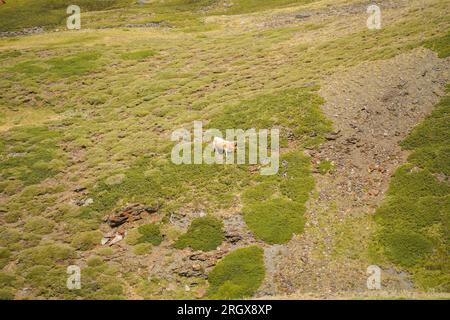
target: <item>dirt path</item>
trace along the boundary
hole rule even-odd
[[[294,237],[278,255],[272,255],[277,270],[269,272],[270,284],[266,283],[260,291],[260,295],[316,293],[331,295],[340,292],[366,292],[366,269],[369,263],[365,259],[367,243],[373,231],[371,216],[387,189],[391,175],[399,165],[405,162],[408,154],[399,147],[399,143],[417,123],[421,121],[444,93],[443,89],[449,78],[450,60],[439,60],[434,52],[424,49],[417,49],[409,53],[400,55],[388,60],[364,63],[345,72],[334,75],[324,81],[320,93],[326,100],[323,110],[328,117],[333,120],[335,132],[330,135],[319,151],[308,150],[314,165],[326,159],[334,164],[333,171],[325,176],[315,172],[317,197],[311,200],[306,215],[307,222],[304,235]],[[383,270],[385,275],[383,282],[384,289],[389,291],[408,290],[414,289],[406,274],[392,270]],[[346,246],[353,249],[345,251]],[[358,223],[352,224],[357,219]]]

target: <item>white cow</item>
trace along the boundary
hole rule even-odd
[[[237,142],[232,141],[228,141],[223,139],[219,137],[214,137],[213,142],[214,151],[218,152],[221,154],[223,154],[225,152],[229,153],[233,153],[236,149],[237,145]]]

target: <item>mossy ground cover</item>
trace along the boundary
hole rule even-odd
[[[413,130],[409,136],[401,143],[404,148],[412,151],[408,159],[409,163],[399,168],[392,179],[386,199],[376,213],[375,218],[380,228],[378,238],[381,252],[392,262],[410,271],[414,276],[417,285],[426,290],[432,290],[448,292],[450,288],[450,279],[448,275],[450,242],[448,240],[448,234],[450,218],[450,187],[447,181],[440,181],[436,175],[442,174],[448,177],[450,152],[448,145],[450,130],[448,124],[450,120],[450,99],[446,95],[427,118]]]
[[[45,127],[23,127],[11,130],[4,134],[0,143],[0,174],[1,178],[0,187],[1,191],[14,193],[18,187],[35,184],[55,175],[65,167],[65,156],[58,144],[61,139],[61,133],[56,130],[50,130]]]
[[[56,79],[74,76],[77,77],[93,71],[98,65],[97,61],[101,56],[101,54],[97,52],[82,52],[77,54],[60,57],[56,57],[45,60],[31,60],[19,63],[11,67],[9,70],[13,75],[19,74],[28,77],[48,78],[55,77]]]
[[[160,226],[156,224],[146,224],[148,225],[143,225],[138,228],[138,231],[141,235],[138,240],[138,243],[150,243],[154,245],[158,245],[162,242],[163,238],[160,231]]]
[[[248,226],[255,234],[259,238],[270,244],[280,243],[284,243],[290,240],[294,234],[302,234],[305,221],[303,215],[306,209],[304,205],[308,199],[310,193],[314,186],[314,180],[310,174],[310,168],[309,159],[303,155],[298,151],[294,151],[282,156],[281,161],[282,165],[278,174],[271,178],[266,179],[262,178],[260,182],[249,188],[244,192],[242,197],[244,206],[243,211],[244,218]]]
[[[81,8],[82,15],[88,26],[95,25],[103,20],[104,11],[109,9],[111,16],[118,16],[115,20],[109,20],[107,26],[117,26],[129,24],[131,21],[124,20],[124,16],[132,17],[142,23],[156,23],[161,22],[183,28],[188,31],[197,30],[195,26],[201,26],[201,19],[206,9],[211,14],[238,14],[266,10],[276,7],[314,2],[314,0],[267,0],[263,3],[255,0],[236,0],[231,7],[224,5],[228,1],[220,0],[201,0],[197,1],[183,0],[150,1],[144,4],[140,4],[136,1],[128,0],[103,0],[99,1],[79,0],[75,3]],[[3,5],[0,14],[0,27],[1,31],[19,30],[36,26],[50,28],[60,28],[65,26],[68,15],[66,11],[67,7],[73,3],[66,0],[15,0]]]
[[[9,1],[1,7],[0,14],[0,30],[4,31],[15,30],[20,30],[26,28],[37,27],[46,27],[63,26],[68,16],[66,12],[68,6],[74,4],[70,1],[62,0],[18,0],[14,1]],[[109,9],[130,3],[132,1],[124,0],[105,0],[99,1],[79,0],[75,3],[86,11],[96,11]]]
[[[216,249],[224,240],[223,223],[218,219],[211,216],[207,216],[205,217],[197,218],[193,220],[187,232],[179,237],[175,243],[175,248],[184,248],[189,247],[195,250],[210,251]]]
[[[220,261],[208,275],[209,288],[207,294],[210,299],[241,299],[247,297],[251,297],[259,287],[264,279],[265,275],[265,271],[263,257],[263,250],[256,246],[249,247],[238,249],[230,253]]]

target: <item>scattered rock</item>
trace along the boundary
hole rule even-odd
[[[115,228],[127,222],[131,222],[136,221],[142,219],[145,213],[151,214],[157,212],[159,209],[159,204],[152,207],[145,206],[138,204],[133,204],[125,207],[113,213],[106,217],[105,221],[111,228]]]
[[[0,38],[5,37],[13,37],[27,35],[33,34],[42,33],[45,31],[43,27],[33,27],[31,28],[24,29],[21,31],[6,31],[0,32]]]
[[[104,235],[104,236],[101,241],[101,245],[107,245],[111,246],[119,242],[125,238],[126,232],[122,231],[116,232],[112,231]]]
[[[85,199],[78,200],[74,203],[78,206],[88,206],[94,202],[95,201],[91,198],[89,198]]]
[[[239,231],[240,230],[228,230],[225,235],[226,241],[230,242],[231,244],[235,244],[240,241],[242,240],[242,236]]]
[[[75,188],[74,191],[75,192],[79,193],[84,191],[88,188],[81,186],[79,186]]]
[[[307,13],[302,13],[298,14],[294,17],[297,19],[305,19],[311,17],[311,14]]]

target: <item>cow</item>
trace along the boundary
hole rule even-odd
[[[232,141],[228,141],[223,139],[219,137],[214,137],[213,141],[213,145],[214,151],[219,153],[222,154],[225,152],[228,153],[232,153],[236,150],[237,144],[237,142]]]

